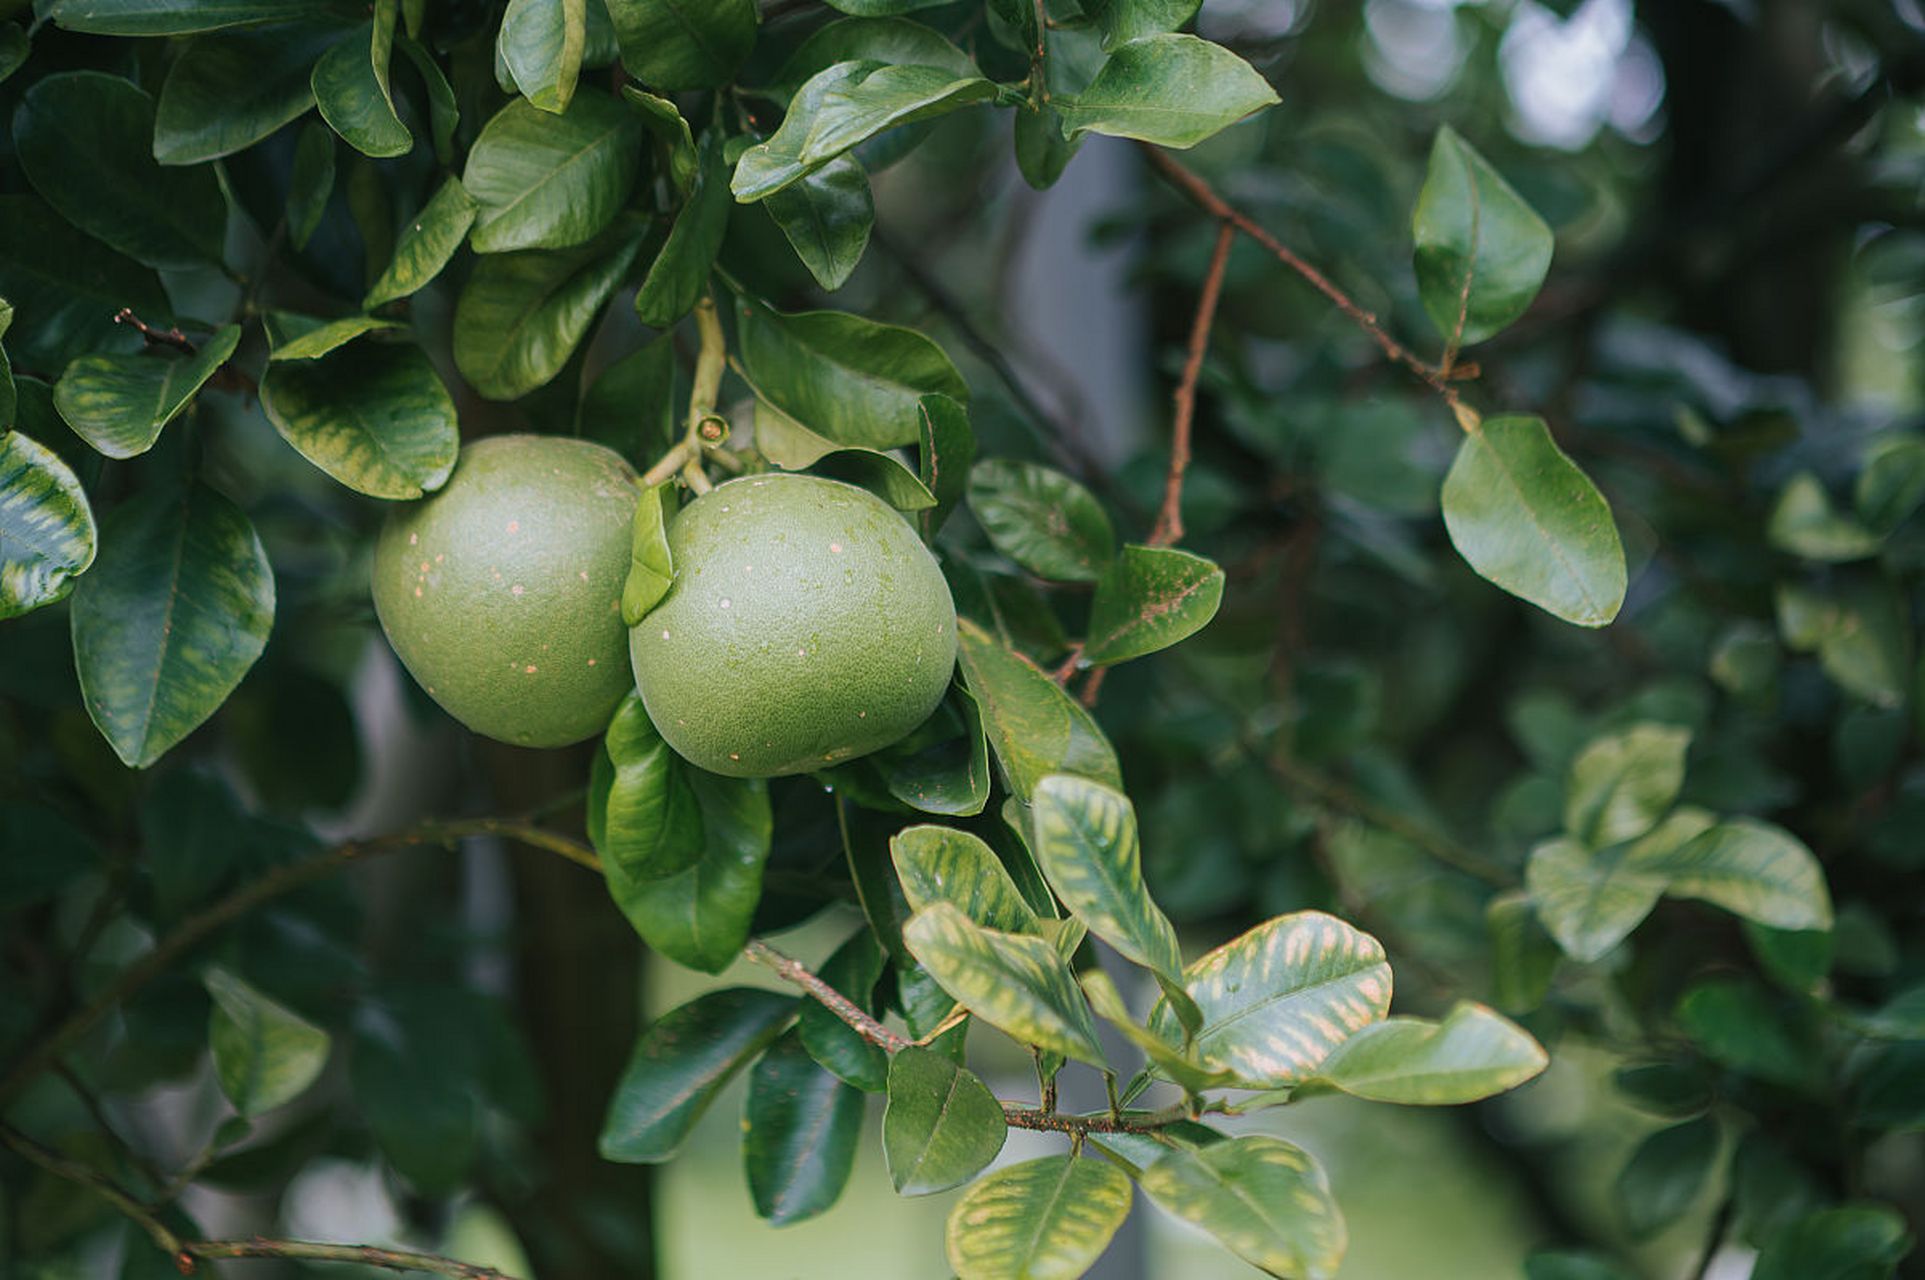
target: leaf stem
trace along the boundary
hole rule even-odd
[[[798,986],[869,1042],[891,1053],[913,1046],[913,1042],[874,1019],[799,961],[758,939],[751,939],[743,951],[747,958],[769,968],[782,978]]]

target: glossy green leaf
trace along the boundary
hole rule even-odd
[[[399,321],[359,314],[328,321],[293,313],[269,311],[263,319],[270,346],[269,361],[312,360],[326,356],[365,334],[384,331],[393,332],[406,327]]]
[[[624,625],[635,626],[668,593],[674,578],[673,558],[667,536],[668,513],[664,510],[663,486],[658,485],[642,491],[632,526],[630,566],[620,600]]]
[[[414,67],[421,81],[427,101],[431,137],[437,163],[445,167],[451,166],[454,158],[453,145],[454,133],[459,124],[460,108],[451,85],[430,51],[415,39],[403,36],[394,43]]]
[[[477,253],[490,254],[514,250],[567,248],[588,241],[612,222],[627,200],[640,172],[642,125],[636,113],[602,93],[582,93],[559,115],[540,110],[525,100],[511,101],[486,123],[469,153],[461,184],[480,207],[470,240]]]
[[[1925,437],[1906,433],[1881,439],[1870,448],[1854,487],[1854,509],[1864,525],[1876,532],[1888,534],[1909,518],[1925,501]]]
[[[1129,545],[1101,572],[1093,599],[1083,660],[1099,667],[1137,658],[1177,644],[1208,625],[1220,607],[1225,581],[1224,571],[1209,559],[1176,549]]]
[[[987,742],[975,701],[963,688],[953,686],[947,702],[959,724],[959,732],[924,743],[918,736],[876,754],[872,759],[891,795],[919,812],[955,817],[973,816],[982,812],[989,800],[991,781]]]
[[[1155,1071],[1192,1094],[1235,1083],[1235,1074],[1227,1070],[1204,1067],[1190,1052],[1173,1046],[1136,1020],[1130,1013],[1120,991],[1108,974],[1099,969],[1089,969],[1079,975],[1079,981],[1093,1010],[1145,1054]]]
[[[216,1078],[224,1095],[242,1116],[253,1116],[291,1102],[310,1087],[325,1068],[331,1045],[329,1034],[224,969],[212,968],[202,978],[213,1003],[209,1036]]]
[[[772,821],[766,785],[762,781],[721,778],[691,770],[686,773],[701,810],[705,846],[700,860],[677,874],[640,881],[624,876],[618,859],[604,861],[604,873],[618,905],[648,945],[678,964],[716,974],[735,961],[748,938],[750,926],[761,896],[763,872],[771,847]]]
[[[835,1204],[848,1180],[862,1127],[864,1095],[816,1064],[793,1031],[776,1041],[752,1069],[744,1123],[743,1160],[756,1214],[778,1226],[817,1217]]]
[[[100,35],[139,36],[181,35],[239,26],[250,26],[338,15],[353,8],[335,0],[54,0],[43,8],[43,16],[65,30]]]
[[[1104,46],[1108,48],[1145,36],[1175,31],[1191,19],[1199,9],[1201,0],[1084,0],[1083,8],[1102,34]]]
[[[1494,987],[1494,1002],[1499,1009],[1514,1015],[1529,1013],[1540,1007],[1548,994],[1560,956],[1560,949],[1538,920],[1530,894],[1516,891],[1494,897],[1486,907],[1486,922],[1491,944],[1491,969]]]
[[[649,93],[632,84],[622,86],[622,97],[638,111],[641,125],[656,141],[667,156],[667,171],[677,191],[686,194],[692,186],[697,166],[697,148],[691,128],[672,99]]]
[[[158,350],[136,354],[89,355],[71,363],[54,388],[54,405],[68,425],[99,452],[111,458],[132,458],[150,449],[167,423],[177,416],[235,350],[240,336],[240,326],[229,325],[202,343],[193,356]]]
[[[1480,1004],[1458,1003],[1442,1022],[1399,1016],[1363,1029],[1340,1044],[1318,1068],[1317,1083],[1369,1100],[1410,1105],[1456,1105],[1477,1101],[1516,1087],[1542,1073],[1550,1059],[1540,1044],[1521,1028]]]
[[[1238,1256],[1273,1276],[1326,1280],[1335,1275],[1348,1244],[1347,1230],[1322,1169],[1308,1153],[1281,1139],[1263,1134],[1229,1139],[1199,1148],[1173,1147],[1142,1171],[1138,1184],[1153,1201],[1179,1219],[1207,1231]]]
[[[477,1059],[473,1004],[447,998],[454,993],[445,987],[413,987],[358,1009],[349,1065],[353,1098],[387,1163],[417,1188],[434,1193],[452,1194],[469,1176],[478,1150],[480,1064]]]
[[[457,302],[454,321],[453,353],[457,368],[476,391],[489,399],[512,400],[547,383],[560,372],[630,268],[641,243],[642,225],[621,220],[596,241],[571,249],[483,256],[476,264]]]
[[[378,498],[413,499],[440,488],[452,473],[461,442],[454,402],[426,354],[412,343],[354,342],[315,360],[273,360],[260,380],[261,405],[279,434],[309,461],[352,490]]]
[[[552,113],[564,113],[573,98],[587,38],[587,0],[511,0],[503,14],[497,38],[497,50],[519,91],[535,108]]]
[[[1747,818],[1732,818],[1717,823],[1684,844],[1637,858],[1639,869],[1665,877],[1667,895],[1705,900],[1754,922],[1781,930],[1826,930],[1833,924],[1830,897],[1821,867],[1812,852],[1790,832],[1774,825]]]
[[[1750,1280],[1873,1280],[1890,1274],[1890,1269],[1911,1252],[1914,1243],[1903,1215],[1884,1204],[1856,1204],[1822,1210],[1797,1219],[1773,1234],[1761,1251]]]
[[[26,367],[63,368],[74,356],[109,348],[125,348],[135,338],[113,320],[120,308],[129,307],[151,324],[166,324],[172,309],[156,274],[81,232],[33,195],[0,196],[0,294],[8,298],[20,315],[33,317],[33,325],[15,325],[8,335],[8,353]]]
[[[93,512],[80,482],[59,456],[18,430],[0,434],[0,619],[13,618],[64,598],[95,559],[97,537]]]
[[[1069,139],[1088,132],[1135,139],[1170,148],[1189,148],[1278,101],[1277,95],[1251,65],[1222,46],[1189,35],[1151,34],[1116,46],[1089,86],[1073,98],[1056,100]]]
[[[730,987],[705,993],[660,1018],[641,1034],[610,1102],[598,1147],[603,1159],[624,1163],[660,1163],[673,1158],[710,1104],[733,1075],[775,1041],[796,1014],[796,998],[760,989]]]
[[[1453,350],[1494,336],[1523,314],[1540,289],[1552,258],[1553,236],[1545,222],[1477,151],[1446,125],[1434,139],[1426,180],[1413,213],[1414,261],[1420,296],[1427,313]]]
[[[886,1086],[889,1056],[821,1002],[805,1001],[797,1022],[802,1044],[814,1061],[846,1083],[868,1092],[882,1092]],[[874,991],[884,968],[885,956],[874,934],[865,927],[857,930],[817,968],[816,975],[866,1013],[875,1014]]]
[[[307,112],[315,103],[310,74],[317,59],[339,35],[340,28],[315,26],[242,31],[198,37],[187,44],[170,68],[157,98],[151,152],[161,165],[190,165],[233,154],[253,145]]]
[[[1627,576],[1622,545],[1609,508],[1588,477],[1556,446],[1542,420],[1532,417],[1491,418],[1466,435],[1442,487],[1442,512],[1453,545],[1476,572],[1503,589],[1567,621],[1584,626],[1603,626],[1615,618],[1626,593]]]
[[[1202,1012],[1204,1025],[1194,1040],[1194,1056],[1206,1069],[1231,1071],[1246,1088],[1284,1088],[1312,1078],[1329,1054],[1349,1037],[1385,1017],[1391,996],[1391,971],[1378,940],[1321,911],[1304,911],[1274,918],[1209,952],[1186,969],[1186,988]],[[1149,1026],[1168,1043],[1180,1043],[1182,1032],[1166,1001],[1153,1010]]]
[[[324,214],[334,190],[336,149],[335,136],[324,124],[310,120],[301,131],[297,144],[286,204],[287,237],[297,250],[305,249]]]
[[[1575,1250],[1543,1250],[1532,1253],[1524,1262],[1524,1280],[1635,1280],[1632,1276],[1613,1262],[1595,1253]]]
[[[857,160],[843,155],[768,197],[764,206],[820,287],[829,292],[842,288],[864,254],[876,216],[867,174]]]
[[[1677,726],[1643,723],[1593,741],[1574,759],[1566,785],[1564,819],[1566,832],[1592,849],[1634,839],[1652,829],[1672,806],[1682,786],[1691,731]]]
[[[984,841],[968,832],[935,824],[906,827],[890,840],[891,856],[906,899],[913,912],[939,902],[948,902],[977,924],[1004,932],[1042,935],[1041,923],[996,855]]]
[[[804,39],[771,78],[770,91],[786,103],[813,76],[838,63],[854,61],[930,67],[948,71],[955,79],[981,75],[971,57],[931,27],[922,23],[893,16],[869,16],[837,20],[821,27]],[[896,14],[908,11],[909,5],[874,12]]]
[[[1600,959],[1642,923],[1664,891],[1666,880],[1661,873],[1646,869],[1644,863],[1688,842],[1713,824],[1712,816],[1702,811],[1688,808],[1676,811],[1636,843],[1593,852],[1567,836],[1535,846],[1527,862],[1525,880],[1540,919],[1565,953],[1582,963]]]
[[[888,1064],[887,1099],[882,1128],[883,1149],[891,1178],[898,1195],[915,1196],[944,1191],[969,1181],[995,1158],[1004,1145],[1007,1129],[1001,1104],[979,1078],[944,1055],[927,1049],[911,1047],[897,1052]]]
[[[824,0],[832,8],[848,14],[870,16],[897,15],[938,6],[949,0]]]
[[[1633,1237],[1644,1238],[1658,1233],[1683,1218],[1696,1203],[1712,1175],[1721,1146],[1717,1122],[1707,1115],[1652,1133],[1639,1146],[1619,1174],[1612,1189],[1619,1216]]]
[[[969,474],[967,486],[968,505],[998,550],[1042,578],[1060,581],[1097,581],[1115,553],[1114,534],[1107,515],[1089,491],[1067,476],[1039,464],[998,458],[979,462]]]
[[[1019,1041],[1099,1066],[1105,1063],[1085,1001],[1066,962],[1052,944],[1034,936],[984,929],[948,901],[937,901],[916,912],[903,928],[903,939],[912,953],[951,996],[979,1017]]]
[[[436,277],[455,255],[477,216],[479,206],[457,179],[449,176],[403,232],[387,266],[363,300],[363,308],[370,310],[413,294]]]
[[[919,332],[839,312],[778,313],[744,300],[737,307],[737,328],[743,362],[759,396],[812,432],[837,445],[885,449],[917,443],[922,429],[921,397],[938,392],[965,402],[969,389],[949,359],[937,345]]]
[[[1090,714],[1029,660],[1002,645],[966,618],[958,621],[960,667],[981,710],[985,732],[1009,789],[1026,802],[1042,777],[1054,773],[1073,773],[1119,787],[1122,782],[1115,752]]]
[[[607,0],[624,68],[640,82],[661,90],[678,91],[714,88],[729,82],[754,45],[758,19],[755,0]]]
[[[101,555],[73,592],[71,619],[75,665],[87,711],[122,762],[145,769],[214,713],[261,655],[273,620],[276,589],[265,551],[248,518],[224,496],[197,482],[182,489],[150,493],[112,510],[101,525]]]
[[[959,75],[940,67],[884,63],[853,77],[839,79],[815,104],[815,110],[801,120],[807,126],[798,158],[810,170],[822,165],[889,129],[948,112],[996,96],[996,87],[978,74]]]
[[[226,202],[211,169],[165,169],[152,156],[156,107],[150,95],[122,78],[88,70],[47,75],[21,96],[13,116],[13,137],[19,163],[37,192],[72,225],[137,260],[154,267],[185,268],[220,261],[225,236]]]
[[[1106,1248],[1130,1211],[1130,1181],[1115,1165],[1070,1154],[1031,1160],[999,1170],[971,1186],[949,1215],[946,1234],[948,1260],[960,1280],[1071,1280],[1087,1271]]]
[[[687,767],[662,740],[636,694],[630,693],[617,708],[603,740],[603,751],[611,771],[608,792],[598,805],[603,815],[595,845],[610,873],[611,888],[684,872],[702,859],[706,846],[703,813]]]
[[[1837,511],[1818,476],[1806,471],[1797,473],[1786,483],[1768,519],[1767,537],[1773,546],[1805,559],[1828,563],[1841,563],[1876,555],[1884,539],[1850,515]]]
[[[404,155],[413,147],[412,133],[397,115],[389,75],[394,36],[394,12],[391,4],[376,4],[376,20],[337,42],[315,64],[311,78],[311,89],[322,118],[351,146],[373,159]]]
[[[636,311],[643,323],[657,328],[668,328],[694,308],[708,288],[710,273],[727,227],[733,203],[727,187],[728,172],[721,155],[722,137],[718,132],[705,133],[698,152],[698,167],[691,188],[637,294]]]
[[[1779,1002],[1762,987],[1740,978],[1719,977],[1698,982],[1685,992],[1677,1005],[1676,1018],[1683,1031],[1710,1059],[1734,1070],[1793,1088],[1808,1086],[1820,1064],[1805,1036],[1786,1020]]]

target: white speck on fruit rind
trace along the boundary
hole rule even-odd
[[[833,542],[829,544],[829,549],[832,554],[841,554],[844,550],[840,543]]]
[[[418,533],[412,531],[409,535],[409,545],[411,546],[418,545],[419,539]]]
[[[527,674],[535,674],[537,671],[537,666],[533,664],[529,664],[524,667],[524,672]]]
[[[664,629],[661,634],[661,638],[664,640],[670,640],[670,630]]]
[[[722,598],[719,603],[719,607],[725,610],[731,608],[731,600],[728,598]]]
[[[506,525],[506,532],[511,535],[519,532],[520,525],[518,521],[510,520]]]
[[[523,585],[518,583],[511,586],[511,594],[518,597],[524,594],[524,589]]]

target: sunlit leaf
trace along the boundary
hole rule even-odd
[[[1194,1148],[1175,1146],[1143,1170],[1138,1183],[1152,1200],[1178,1218],[1210,1233],[1231,1251],[1273,1276],[1326,1280],[1334,1275],[1348,1244],[1347,1230],[1322,1169],[1309,1154],[1280,1138],[1253,1134]]]
[[[1130,1183],[1114,1164],[1062,1154],[1007,1167],[979,1181],[960,1199],[947,1221],[947,1254],[959,1280],[1072,1280],[1093,1265],[1120,1227],[1130,1208]]]
[[[1418,1105],[1456,1105],[1480,1100],[1515,1087],[1543,1072],[1549,1057],[1535,1039],[1514,1024],[1481,1005],[1460,1002],[1442,1022],[1406,1017],[1392,1018],[1361,1030],[1338,1046],[1317,1070],[1317,1082],[1350,1094],[1376,1101]]]
[[[1448,126],[1443,126],[1434,140],[1427,176],[1414,212],[1415,266],[1421,299],[1433,323],[1453,347],[1481,342],[1504,329],[1526,311],[1547,274],[1553,251],[1553,234],[1543,220],[1476,150]]]
[[[951,996],[978,1016],[1019,1041],[1100,1066],[1104,1060],[1085,1001],[1066,962],[1052,944],[1038,937],[983,928],[949,902],[936,902],[916,912],[902,929],[907,947]]]

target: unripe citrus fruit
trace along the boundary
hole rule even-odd
[[[383,629],[408,671],[445,710],[477,733],[518,745],[552,748],[600,733],[631,684],[619,603],[630,560],[631,524],[639,493],[636,474],[618,454],[592,442],[547,436],[512,435],[487,438],[464,447],[448,485],[431,498],[395,508],[380,537],[374,555],[373,598]]]
[[[938,705],[951,679],[957,645],[953,602],[937,562],[900,514],[864,489],[813,476],[777,473],[730,480],[683,509],[668,528],[676,580],[668,596],[631,631],[630,650],[638,690],[653,723],[672,748],[703,770],[740,777],[778,776],[822,768],[890,745],[919,725]]]

